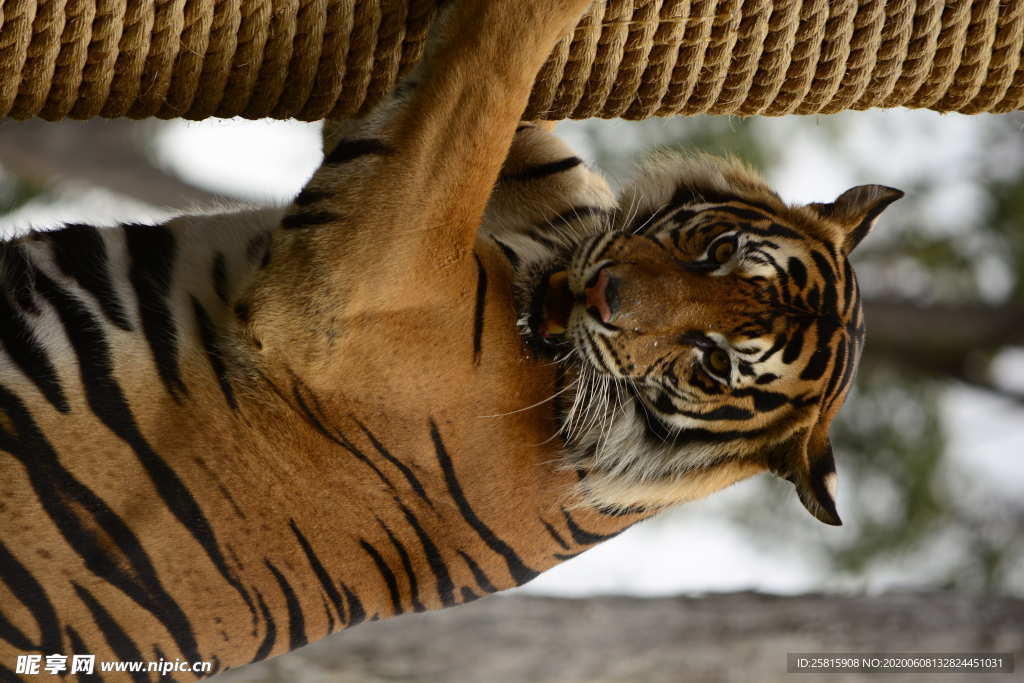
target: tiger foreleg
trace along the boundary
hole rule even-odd
[[[418,72],[418,87],[390,106],[387,116],[367,118],[368,125],[354,135],[340,138],[326,154],[322,165],[291,206],[273,240],[272,257],[252,291],[250,336],[265,355],[302,349],[313,363],[337,333],[328,321],[368,315],[387,300],[387,306],[421,310],[447,306],[477,274],[473,246],[489,198],[497,180],[537,74],[553,47],[578,19],[590,0],[496,2],[492,0],[452,0],[431,56]],[[288,323],[298,318],[307,323],[300,330]]]

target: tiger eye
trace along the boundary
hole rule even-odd
[[[731,363],[727,353],[721,349],[715,349],[708,353],[705,357],[707,365],[711,371],[720,376],[725,377],[729,376],[731,368]]]
[[[713,260],[719,264],[723,264],[729,261],[736,253],[736,243],[732,240],[723,240],[713,248],[711,255]]]

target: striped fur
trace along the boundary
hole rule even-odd
[[[538,69],[563,29],[577,20],[585,1],[506,3],[454,0],[427,62],[390,100],[362,119],[330,125],[323,164],[289,207],[181,218],[159,226],[69,226],[0,243],[0,679],[11,679],[15,654],[91,652],[103,659],[209,660],[217,671],[269,657],[365,621],[460,604],[521,584],[672,503],[693,498],[766,468],[794,479],[808,508],[824,505],[821,430],[842,403],[859,349],[862,325],[843,239],[859,240],[891,194],[862,189],[833,204],[789,209],[747,172],[718,162],[670,161],[652,169],[621,199],[544,125],[517,122]],[[538,341],[530,312],[551,269],[569,266],[579,280],[598,258],[620,268],[636,256],[666,271],[646,286],[664,299],[638,309],[624,284],[622,302],[634,315],[672,326],[673,353],[692,356],[709,343],[734,343],[740,381],[728,391],[684,371],[685,363],[650,354],[651,330],[596,329],[575,310],[571,341]],[[739,230],[744,264],[728,271],[687,270],[688,259],[699,259],[704,227],[710,234]],[[706,300],[690,315],[669,262],[687,277],[735,283],[736,306]],[[444,36],[476,37],[445,45]]]
[[[884,208],[903,193],[883,186],[862,186],[844,193],[834,203],[788,207],[755,172],[734,160],[664,155],[651,161],[603,221],[576,221],[579,230],[554,242],[545,252],[517,257],[520,325],[528,341],[568,360],[560,399],[567,463],[586,474],[579,485],[586,503],[609,508],[660,507],[701,497],[766,469],[793,481],[802,502],[812,514],[826,523],[839,524],[834,499],[835,469],[827,430],[850,388],[864,342],[864,325],[857,282],[847,257]],[[598,274],[615,279],[618,312],[606,322],[580,302],[573,307],[564,341],[541,339],[538,313],[546,276],[567,269],[570,288],[579,300]],[[723,357],[724,372],[711,370],[710,355]],[[732,255],[720,264],[713,255],[724,244]]]

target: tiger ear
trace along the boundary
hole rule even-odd
[[[845,241],[843,246],[845,253],[850,254],[871,230],[882,211],[895,201],[903,197],[905,193],[900,190],[880,185],[862,185],[849,189],[829,204],[815,203],[809,205],[818,215],[837,223],[844,227],[846,231]]]
[[[836,506],[837,477],[833,452],[827,433],[818,434],[817,428],[809,434],[803,431],[774,451],[768,467],[776,474],[794,484],[800,501],[811,515],[823,523],[838,526],[842,524]]]

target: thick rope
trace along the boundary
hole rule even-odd
[[[971,113],[1024,109],[1024,0],[598,0],[573,33],[557,47],[539,77],[527,114],[528,118],[644,117],[706,113],[742,115],[814,114],[875,107],[912,107]],[[0,5],[0,116],[16,118],[162,117],[272,117],[310,120],[354,115],[369,108],[394,86],[396,78],[420,58],[437,0],[1,0]]]

